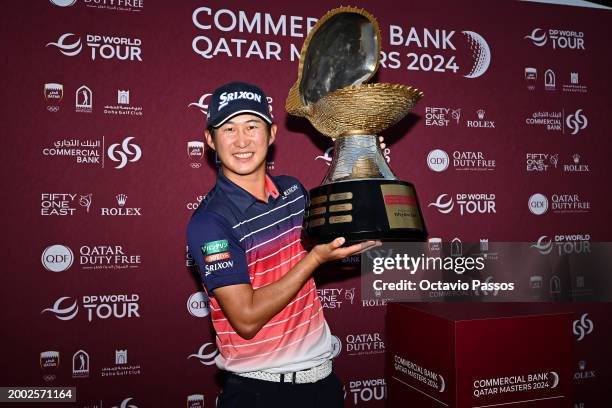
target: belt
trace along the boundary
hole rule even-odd
[[[332,371],[332,360],[328,360],[319,365],[306,370],[280,374],[278,373],[271,373],[264,371],[257,371],[241,373],[233,373],[236,375],[243,377],[267,381],[274,382],[301,384],[306,383],[314,383],[328,376]]]

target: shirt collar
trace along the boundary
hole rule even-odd
[[[259,202],[265,204],[269,204],[258,199],[244,189],[227,178],[220,169],[217,176],[217,185],[225,194],[239,209],[243,213],[256,202]],[[266,172],[265,179],[265,189],[270,198],[276,200],[280,195],[278,189],[270,176]]]

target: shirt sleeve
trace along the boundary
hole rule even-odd
[[[187,229],[187,239],[190,252],[197,264],[202,281],[208,293],[212,294],[215,288],[232,285],[250,283],[245,250],[232,229],[223,218],[213,213],[208,213],[192,218]]]

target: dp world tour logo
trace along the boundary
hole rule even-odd
[[[46,48],[51,45],[59,49],[62,54],[66,56],[75,56],[79,54],[82,50],[82,46],[81,39],[77,37],[72,33],[66,33],[61,35],[57,41],[58,42],[50,42],[46,44]],[[76,39],[70,38],[74,36]]]
[[[453,209],[454,207],[454,203],[452,197],[448,196],[448,194],[442,194],[437,198],[436,202],[431,203],[427,206],[429,207],[433,206],[434,207],[441,213],[446,214],[450,213]],[[445,197],[449,197],[447,202]]]
[[[547,41],[547,36],[546,31],[540,28],[535,28],[530,35],[525,36],[524,39],[530,39],[536,46],[541,47],[545,45]]]
[[[219,350],[215,347],[213,343],[204,343],[199,349],[197,353],[189,355],[188,359],[193,357],[199,360],[201,364],[206,365],[211,365],[215,364],[215,357],[219,354]],[[210,346],[212,351],[206,354],[205,355],[206,349]]]
[[[588,124],[588,120],[586,116],[582,113],[582,109],[578,109],[575,113],[567,116],[566,119],[566,125],[568,129],[572,130],[572,135],[577,134],[581,130],[587,129]]]
[[[551,253],[553,248],[553,243],[552,239],[549,239],[546,235],[542,235],[535,244],[531,245],[532,248],[534,248],[539,251],[541,255],[547,255]]]
[[[584,313],[581,317],[573,322],[573,334],[577,336],[577,341],[581,341],[585,336],[590,334],[593,332],[594,326],[592,320],[588,318],[588,313]]]
[[[141,157],[142,152],[140,147],[136,144],[130,142],[136,138],[132,137],[126,137],[121,144],[117,143],[110,145],[107,152],[109,157],[112,161],[119,162],[119,164],[114,168],[119,169],[124,168],[128,162],[134,162],[138,161]],[[129,160],[127,156],[131,156]]]
[[[78,312],[78,307],[76,298],[72,304],[70,304],[70,301],[66,302],[65,301],[71,298],[69,297],[60,297],[54,304],[52,308],[47,308],[42,310],[41,314],[46,312],[50,312],[54,314],[57,319],[62,320],[70,320],[74,318]]]
[[[585,41],[583,32],[579,32],[561,29],[549,29],[547,30],[539,28],[534,28],[530,34],[523,37],[523,39],[530,39],[534,45],[538,47],[544,47],[548,42],[553,49],[562,49],[585,50]]]
[[[208,117],[208,104],[207,99],[213,94],[207,93],[202,95],[198,101],[199,102],[195,102],[189,103],[188,107],[189,107],[193,106],[198,108],[202,113]]]

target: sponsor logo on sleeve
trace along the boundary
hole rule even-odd
[[[216,240],[218,241],[213,241],[205,243],[201,248],[204,256],[206,256],[229,251],[229,245],[228,240]]]

